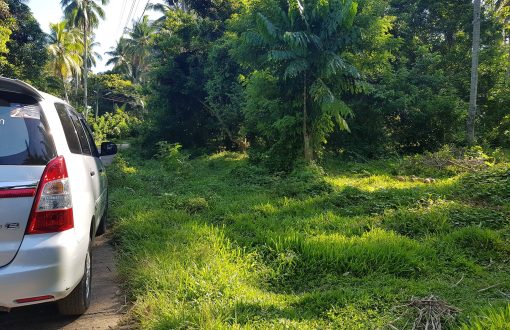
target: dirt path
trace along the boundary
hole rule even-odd
[[[88,313],[78,318],[67,318],[58,315],[55,304],[47,304],[16,309],[12,310],[11,313],[0,313],[0,329],[37,329],[43,330],[64,329],[68,330],[75,329],[115,329],[122,315],[121,314],[123,302],[118,295],[119,289],[116,281],[117,275],[113,255],[113,250],[105,238],[98,238],[94,244],[93,259],[92,300]]]

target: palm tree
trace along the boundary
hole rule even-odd
[[[107,65],[113,65],[115,70],[116,69],[125,74],[132,79],[132,70],[128,52],[128,47],[126,38],[121,38],[117,43],[115,47],[113,47],[110,52],[105,53],[111,58],[107,61]]]
[[[353,44],[355,39],[351,37],[358,4],[351,0],[339,1],[325,1],[321,0],[309,1],[304,6],[300,0],[289,0],[287,8],[277,1],[272,12],[267,15],[256,13],[257,29],[243,33],[250,52],[246,56],[258,56],[253,54],[263,54],[262,60],[272,66],[279,76],[286,80],[286,85],[299,88],[302,117],[302,128],[304,159],[310,163],[314,158],[314,151],[323,141],[327,126],[331,126],[333,118],[341,129],[349,130],[345,118],[352,114],[351,110],[341,99],[343,92],[362,89],[362,84],[358,84],[360,76],[357,70],[342,53]]]
[[[149,4],[147,8],[164,14],[169,10],[176,10],[181,9],[179,10],[187,11],[189,10],[189,6],[188,1],[184,0],[165,0],[163,3]]]
[[[473,24],[472,47],[472,57],[471,78],[470,101],[468,114],[467,131],[467,139],[469,145],[473,145],[475,142],[475,124],[477,105],[478,81],[479,51],[480,53],[480,27],[481,5],[481,0],[474,0],[473,4],[474,8],[473,15]]]
[[[66,20],[55,24],[50,24],[50,30],[48,50],[51,56],[51,67],[56,76],[60,77],[62,81],[67,103],[69,100],[67,89],[67,81],[72,79],[73,75],[79,76],[81,73],[81,66],[83,62],[82,58],[80,54],[83,50],[83,45],[80,39],[79,31],[75,29],[68,30]]]
[[[88,88],[87,84],[88,78],[88,54],[89,46],[87,45],[88,41],[88,34],[92,29],[97,27],[99,23],[99,19],[104,19],[105,15],[102,7],[108,4],[110,0],[61,0],[60,3],[64,10],[64,14],[68,19],[70,24],[75,27],[81,27],[83,33],[84,53],[83,67],[84,101],[85,111],[88,112]]]
[[[90,37],[91,40],[92,41],[88,43],[88,54],[91,54],[88,56],[88,60],[87,67],[89,68],[96,67],[97,63],[97,60],[102,60],[102,55],[93,49],[97,48],[95,47],[99,47],[102,45],[98,42],[94,41],[95,37],[95,36]]]
[[[139,22],[135,23],[133,27],[129,30],[128,36],[125,40],[126,44],[126,54],[128,57],[132,72],[132,78],[134,82],[140,82],[143,80],[143,76],[146,71],[148,63],[148,59],[151,53],[152,38],[157,29],[156,25],[151,23],[148,16],[144,16]]]

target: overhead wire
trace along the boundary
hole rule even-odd
[[[119,35],[120,29],[122,27],[124,15],[125,13],[127,2],[127,0],[124,0],[122,4],[122,6],[121,13],[116,35]]]
[[[137,8],[138,0],[133,0],[128,16],[127,20],[124,26],[124,28],[122,32],[122,36],[123,35],[127,28],[129,24],[130,23],[134,13],[135,3]]]
[[[143,18],[144,16],[146,11],[148,8],[150,4],[151,0],[147,0],[147,2],[141,15],[138,21],[139,23]]]

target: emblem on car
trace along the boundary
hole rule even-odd
[[[20,223],[7,223],[4,225],[0,225],[0,229],[5,228],[3,229],[10,230],[16,230],[20,228]]]

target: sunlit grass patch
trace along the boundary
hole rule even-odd
[[[485,310],[479,315],[472,320],[464,324],[459,327],[463,330],[484,330],[488,329],[493,330],[505,330],[510,328],[510,304],[504,307],[492,307]]]
[[[415,297],[438,296],[461,309],[459,321],[479,314],[481,306],[494,303],[500,306],[510,288],[509,249],[509,206],[499,201],[506,201],[505,171],[442,178],[430,184],[397,179],[389,161],[360,164],[328,163],[326,173],[318,167],[301,167],[293,173],[273,173],[249,163],[244,154],[222,153],[188,160],[187,170],[171,171],[156,160],[141,161],[136,155],[125,155],[124,163],[112,166],[112,187],[110,198],[110,217],[114,222],[115,242],[118,246],[120,271],[133,306],[130,315],[142,329],[192,328],[197,329],[362,329],[383,328],[398,316],[393,308]],[[482,180],[483,192],[474,194],[476,180]]]
[[[415,276],[426,271],[429,266],[426,261],[435,258],[433,250],[417,242],[397,234],[379,229],[375,229],[360,236],[347,236],[335,234],[304,237],[298,234],[275,241],[275,247],[277,251],[293,250],[297,252],[303,260],[300,266],[305,267],[311,271],[315,268],[320,269],[327,269],[341,274],[348,273],[357,276],[364,276],[375,273],[390,274],[401,276]]]

